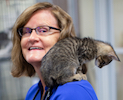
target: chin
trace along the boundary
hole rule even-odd
[[[38,64],[41,63],[42,58],[37,58],[33,59],[35,58],[32,59],[28,58],[27,61],[29,63],[32,65],[38,63]]]

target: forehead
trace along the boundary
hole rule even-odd
[[[57,27],[57,23],[58,23],[56,19],[53,15],[50,10],[39,10],[34,13],[33,14],[25,26],[28,27],[30,27],[34,28],[41,25],[45,25]]]

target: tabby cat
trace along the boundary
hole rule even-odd
[[[89,61],[95,58],[95,64],[100,68],[110,63],[113,59],[119,61],[120,61],[114,50],[111,45],[110,45],[107,43],[89,38],[84,38],[82,39],[75,37],[72,38],[67,38],[60,41],[55,44],[43,58],[41,63],[41,67],[40,70],[44,80],[46,86],[51,87],[55,85],[62,84],[73,81],[77,80],[86,79],[86,74],[85,76],[86,70],[84,74],[82,69],[87,67],[82,67]]]

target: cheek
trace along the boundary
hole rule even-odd
[[[26,39],[22,37],[21,40],[21,46],[23,46],[25,44],[26,40]]]
[[[56,44],[58,40],[60,35],[58,33],[57,35],[53,36],[55,35],[51,36],[49,36],[46,40],[45,38],[46,42],[45,43],[47,44],[44,46],[47,46],[47,51],[48,51]]]
[[[22,37],[21,42],[21,46],[23,56],[25,52],[24,52],[27,46],[27,39],[23,39]]]
[[[23,41],[21,39],[21,50],[23,47]]]

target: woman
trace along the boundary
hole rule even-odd
[[[73,24],[71,17],[64,11],[59,7],[46,2],[42,2],[44,3],[38,3],[28,8],[19,16],[14,25],[13,30],[13,40],[12,57],[13,67],[11,72],[14,77],[19,77],[23,75],[28,76],[30,77],[35,75],[36,72],[40,79],[40,80],[38,84],[33,85],[29,90],[26,97],[26,100],[41,100],[41,99],[44,95],[47,88],[42,78],[40,70],[41,62],[41,61],[43,57],[54,44],[58,41],[67,37],[74,37],[75,35]],[[53,94],[51,95],[50,100],[78,100],[83,99],[88,100],[92,99],[93,100],[97,100],[97,98],[93,89],[90,84],[86,81],[82,80],[82,81],[66,83],[65,85],[59,85],[57,89],[55,88],[52,90]]]

